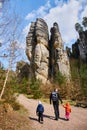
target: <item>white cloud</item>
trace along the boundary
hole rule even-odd
[[[82,17],[87,17],[87,6],[86,6],[83,11],[81,17],[84,18]]]
[[[64,3],[62,3],[62,0],[61,1],[62,4],[58,4],[59,1],[57,0],[55,0],[56,6],[57,7],[51,7],[49,0],[45,5],[46,6],[41,6],[37,11],[33,11],[29,14],[27,16],[28,19],[28,16],[32,18],[33,18],[34,15],[34,21],[37,17],[41,17],[42,18],[47,22],[49,30],[52,27],[54,22],[57,22],[59,26],[59,28],[62,38],[65,43],[67,43],[71,44],[71,41],[75,40],[76,39],[77,39],[78,34],[75,29],[75,24],[76,22],[80,22],[83,16],[86,16],[87,12],[87,5],[86,7],[87,0],[68,0],[68,2]],[[29,31],[26,29],[29,29],[27,26],[24,30],[26,31],[24,32]],[[29,25],[30,27],[31,22]]]
[[[0,8],[2,8],[2,2],[0,2]]]
[[[32,20],[37,17],[44,17],[47,13],[47,12],[50,8],[51,7],[50,2],[49,0],[48,0],[46,4],[45,5],[40,7],[38,10],[34,10],[30,13],[27,15],[25,19],[30,20],[31,19]]]
[[[64,0],[54,0],[55,4],[58,5],[62,6],[64,2]]]
[[[25,18],[26,20],[33,21],[37,18],[39,17],[43,18],[46,14],[47,16],[47,11],[50,9],[51,5],[50,6],[50,1],[48,0],[46,4],[43,6],[39,7],[39,9],[38,10],[34,10],[28,14]],[[31,23],[29,23],[23,30],[24,37],[26,37],[29,31],[29,30]]]
[[[2,7],[2,2],[0,2],[0,9],[1,11]],[[2,12],[0,11],[0,17],[2,14]]]
[[[26,19],[27,20],[32,19],[36,16],[35,15],[34,11],[30,13],[26,16],[25,20]]]
[[[60,6],[56,6],[56,7],[51,9],[49,14],[43,18],[47,21],[47,23],[49,26],[49,28],[52,27],[53,23],[56,22],[58,23],[60,31],[61,32],[63,41],[67,43],[68,42],[72,41],[71,40],[76,38],[76,35],[74,27],[75,24],[78,20],[78,14],[80,7],[80,6],[79,2],[78,2],[74,0],[73,1],[71,0],[71,1],[67,3],[69,4],[63,4],[65,5],[58,7]]]
[[[50,6],[50,2],[49,1],[44,5],[46,6],[42,6],[37,10],[37,14],[38,16],[42,16],[42,17],[46,15],[47,14],[47,10],[50,10],[48,9],[52,6]]]
[[[26,39],[26,37],[29,31],[31,23],[29,23],[23,30],[23,34]]]

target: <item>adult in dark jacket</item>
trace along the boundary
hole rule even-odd
[[[59,93],[58,94],[58,90],[57,89],[53,89],[55,90],[50,94],[50,103],[51,105],[51,101],[52,101],[54,109],[55,116],[55,120],[58,120],[59,116],[59,99],[62,105],[62,103],[63,103]],[[55,95],[56,95],[56,96],[55,97]]]
[[[38,105],[36,111],[36,112],[38,116],[38,121],[42,123],[43,123],[43,117],[44,107],[41,102],[40,100],[38,103]]]

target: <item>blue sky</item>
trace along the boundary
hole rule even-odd
[[[75,23],[77,22],[81,23],[83,17],[86,16],[87,18],[87,0],[11,0],[10,4],[11,6],[10,11],[15,8],[15,13],[16,11],[18,15],[22,17],[22,39],[23,41],[20,46],[25,50],[26,44],[26,37],[30,27],[30,25],[32,21],[36,21],[36,18],[43,18],[47,23],[49,30],[53,25],[54,22],[57,22],[59,26],[60,31],[65,47],[66,45],[70,47],[71,47],[72,43],[78,38],[78,34],[75,30]],[[2,4],[0,4],[0,8],[2,8]],[[0,3],[2,3],[3,0],[0,0]],[[4,38],[0,39],[0,40],[1,41]]]
[[[28,33],[31,22],[37,20],[35,19],[39,17],[42,18],[47,22],[49,30],[53,26],[53,22],[57,22],[59,25],[60,30],[62,37],[63,40],[65,45],[71,46],[74,40],[77,39],[78,35],[74,27],[76,22],[82,23],[81,22],[83,17],[86,16],[87,16],[87,0],[14,0],[12,1],[13,5],[16,5],[16,8],[19,13],[24,17],[23,23],[24,21],[23,33],[25,38],[27,34]]]
[[[53,22],[57,22],[59,25],[60,30],[62,37],[63,40],[65,44],[71,44],[74,38],[75,39],[76,39],[78,34],[77,33],[75,30],[74,26],[76,22],[82,23],[81,22],[83,17],[86,16],[87,16],[87,0],[11,0],[11,6],[13,6],[18,14],[23,18],[23,24],[22,22],[23,30],[24,38],[25,38],[29,30],[30,25],[32,21],[35,21],[38,17],[42,18],[47,22],[49,29],[53,26]],[[0,1],[4,1],[2,0],[0,0]]]

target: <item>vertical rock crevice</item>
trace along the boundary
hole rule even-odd
[[[49,57],[48,42],[49,40],[48,27],[46,23],[43,19],[37,19],[35,23],[32,25],[31,23],[30,32],[29,31],[28,35],[26,39],[27,47],[26,53],[29,59],[31,68],[31,74],[33,77],[34,75],[36,79],[40,79],[43,83],[47,83],[46,82],[48,78],[48,74],[49,62]],[[27,39],[31,38],[30,39],[30,40]]]
[[[63,41],[61,37],[61,36],[58,25],[56,22],[52,25],[54,26],[51,28],[51,36],[49,45],[50,51],[50,58],[51,70],[51,74],[54,78],[55,76],[58,72],[59,71],[64,75],[65,75],[67,79],[70,79],[70,68],[69,61],[66,51],[64,50]]]
[[[58,72],[59,71],[69,79],[70,77],[70,71],[69,60],[67,56],[67,54],[64,50],[63,43],[59,29],[58,24],[55,22],[53,25],[53,26],[50,31],[51,33],[50,40],[49,38],[48,27],[46,23],[43,19],[39,18],[35,20],[37,21],[36,22],[32,22],[30,28],[30,30],[26,38],[26,54],[30,62],[31,76],[32,77],[33,75],[36,79],[40,79],[44,84],[48,82],[48,79],[54,78],[55,76]]]

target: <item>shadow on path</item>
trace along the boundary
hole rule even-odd
[[[30,120],[33,120],[38,122],[37,118],[35,118],[29,117]]]
[[[47,115],[43,115],[43,117],[48,118],[54,120],[54,117],[52,116]]]
[[[65,118],[59,117],[60,121],[61,120],[67,121]]]
[[[48,118],[53,120],[56,119],[52,116],[47,115],[43,115],[43,118]],[[29,117],[30,120],[37,121],[38,123],[38,119],[37,118]]]
[[[43,118],[48,118],[52,120],[54,120],[56,119],[52,116],[47,115],[43,115]],[[30,120],[37,121],[38,123],[38,119],[37,118],[29,117]],[[60,121],[61,120],[67,121],[65,118],[59,117]]]

